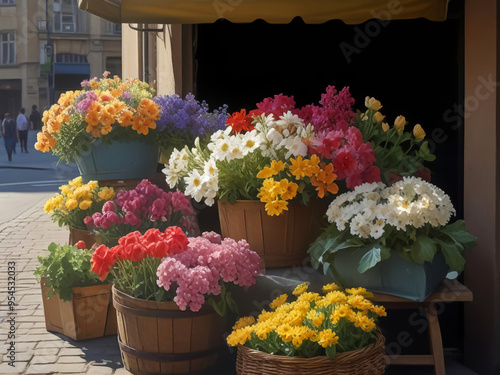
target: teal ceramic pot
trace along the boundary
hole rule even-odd
[[[335,256],[333,264],[333,277],[336,283],[344,287],[364,287],[372,292],[381,293],[402,297],[421,302],[425,300],[445,278],[449,269],[445,262],[444,256],[439,253],[435,255],[432,263],[416,264],[408,261],[401,257],[398,253],[392,252],[390,258],[382,261],[372,268],[363,273],[358,272],[359,261],[365,252],[353,250],[340,250]]]
[[[156,172],[159,154],[158,146],[153,144],[139,141],[121,142],[114,142],[109,145],[105,145],[99,140],[91,143],[88,151],[80,152],[82,153],[74,158],[81,174],[83,183],[87,183],[91,180],[107,180],[140,179],[147,178]]]

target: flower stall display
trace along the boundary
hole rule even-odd
[[[280,295],[270,305],[271,311],[263,310],[256,319],[252,316],[240,318],[234,326],[232,332],[227,338],[228,345],[238,347],[238,353],[236,367],[238,375],[273,373],[350,374],[383,374],[385,370],[385,359],[384,338],[377,326],[378,317],[387,316],[384,307],[375,305],[367,298],[371,294],[363,288],[354,288],[341,291],[336,284],[328,284],[323,287],[323,295],[308,291],[308,283],[297,285],[293,293],[297,297],[289,303],[287,294]]]
[[[41,131],[37,136],[36,149],[43,152],[51,152],[65,162],[76,161],[84,181],[143,178],[156,171],[158,156],[158,149],[156,143],[156,122],[159,118],[160,107],[153,101],[154,91],[147,83],[134,79],[122,80],[117,76],[108,79],[109,72],[105,72],[102,79],[93,78],[82,82],[82,90],[71,91],[61,94],[59,101],[48,110],[44,112],[42,120],[44,124]]]
[[[467,232],[462,219],[450,224],[450,219],[455,213],[451,200],[441,189],[417,177],[406,177],[390,186],[381,183],[363,184],[351,191],[338,196],[330,205],[327,211],[328,220],[331,224],[309,249],[313,265],[326,271],[330,270],[337,282],[345,286],[351,286],[356,283],[373,291],[396,295],[420,301],[424,300],[445,277],[449,271],[461,272],[465,266],[464,252],[473,248],[476,242],[476,238]]]
[[[371,97],[365,97],[365,112],[357,114],[354,124],[362,132],[364,142],[370,142],[371,146],[375,153],[375,165],[379,168],[382,182],[389,185],[400,180],[405,176],[411,176],[420,177],[430,182],[430,171],[423,163],[435,161],[435,156],[430,151],[428,143],[425,139],[426,133],[420,124],[415,124],[411,132],[404,129],[409,124],[404,116],[400,115],[396,117],[392,127],[385,121],[386,117],[379,111],[382,107],[381,102]]]
[[[246,287],[254,284],[262,266],[259,256],[251,250],[247,242],[224,239],[212,232],[205,232],[202,236],[188,238],[180,227],[169,227],[164,232],[151,228],[143,235],[136,231],[120,238],[118,245],[112,248],[102,245],[96,248],[91,261],[93,270],[103,279],[110,277],[114,284],[113,291],[114,305],[117,311],[120,347],[126,368],[133,373],[188,373],[204,370],[215,363],[223,335],[223,315],[228,307],[233,311],[236,307],[226,287],[227,282]]]
[[[285,267],[302,263],[308,245],[316,235],[322,213],[315,212],[316,199],[338,192],[340,182],[343,189],[353,187],[364,182],[375,182],[380,180],[379,169],[374,165],[375,157],[369,143],[364,143],[361,132],[351,124],[356,116],[352,108],[353,100],[347,88],[338,92],[330,85],[320,101],[320,106],[311,105],[296,110],[293,98],[279,94],[272,98],[266,98],[247,114],[246,109],[233,113],[226,123],[228,128],[213,133],[206,147],[195,141],[196,148],[173,151],[168,164],[163,171],[171,188],[178,187],[197,201],[203,200],[209,207],[217,199],[223,236],[238,239],[245,238],[262,257],[268,267]]]
[[[225,128],[225,122],[227,118],[227,106],[225,105],[211,112],[208,105],[205,101],[198,101],[193,94],[187,94],[184,99],[176,94],[170,95],[157,96],[152,100],[160,106],[160,117],[157,122],[158,142],[162,152],[162,158],[159,162],[168,162],[171,151],[175,148],[180,149],[187,147],[192,148],[197,137],[206,142],[212,133]]]
[[[60,227],[65,226],[69,228],[70,233],[69,244],[73,245],[82,239],[90,247],[97,241],[96,237],[91,234],[87,229],[84,219],[88,216],[100,211],[105,203],[115,196],[114,188],[100,187],[97,181],[93,181],[83,184],[80,176],[59,187],[60,193],[58,193],[44,203],[44,211],[51,216],[52,221],[57,222]]]
[[[61,333],[75,340],[82,340],[117,334],[116,314],[111,302],[111,284],[105,279],[101,280],[91,269],[92,250],[86,248],[85,242],[81,241],[76,246],[66,245],[50,244],[47,250],[49,255],[38,257],[40,264],[34,273],[41,285],[43,303],[46,326],[47,330]]]
[[[134,189],[126,190],[120,190],[113,199],[103,204],[101,212],[97,212],[84,218],[87,229],[95,233],[102,239],[102,243],[110,245],[116,244],[119,238],[131,232],[138,231],[144,234],[148,229],[155,228],[163,230],[170,226],[179,226],[188,233],[192,232],[196,225],[196,217],[189,201],[184,194],[178,191],[166,192],[146,179],[140,182]]]

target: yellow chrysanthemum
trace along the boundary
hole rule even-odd
[[[76,199],[71,198],[66,201],[65,206],[68,210],[72,210],[78,207],[78,203]]]
[[[288,296],[287,294],[283,294],[273,300],[270,304],[269,306],[273,309],[275,309],[287,302]]]
[[[337,284],[333,283],[330,283],[323,286],[322,289],[324,293],[327,293],[331,291],[335,291],[340,289],[340,288]]]
[[[373,298],[373,293],[366,290],[366,288],[359,287],[357,288],[347,288],[346,287],[345,292],[352,295],[360,295],[366,298]]]
[[[233,331],[234,330],[246,327],[252,325],[254,322],[255,324],[255,318],[251,316],[249,317],[243,317],[238,320],[233,327]]]
[[[312,319],[312,323],[315,327],[319,327],[323,322],[325,317],[324,314],[318,314],[320,315],[316,316]]]
[[[303,294],[301,293],[307,292],[309,283],[305,282],[305,283],[300,284],[294,289],[293,294],[297,296]]]
[[[109,200],[115,196],[115,193],[113,188],[104,188],[100,191],[99,191],[98,195],[101,200],[105,200],[105,201]]]
[[[337,345],[339,337],[330,329],[325,329],[327,330],[323,330],[318,333],[318,343],[324,348],[326,348],[333,345]]]
[[[288,210],[288,202],[283,200],[274,200],[276,201],[267,202],[265,206],[266,211],[269,216],[280,215],[284,210]]]

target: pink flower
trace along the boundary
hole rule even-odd
[[[103,214],[105,212],[111,211],[115,212],[116,210],[116,205],[111,201],[106,201],[108,202],[104,203],[102,210]]]
[[[125,213],[124,222],[125,224],[129,224],[135,226],[139,226],[140,222],[136,215],[132,212],[130,211]]]

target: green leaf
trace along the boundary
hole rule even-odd
[[[430,153],[430,151],[427,140],[426,141],[422,143],[420,148],[419,151],[419,155],[423,160],[428,161],[434,161],[436,158],[436,156]]]
[[[327,356],[331,359],[335,358],[336,354],[336,345],[333,345],[326,347],[325,351]]]
[[[419,235],[414,243],[413,243],[411,251],[411,257],[415,263],[419,264],[423,264],[425,261],[432,262],[437,249],[436,248],[436,244],[434,240],[424,235]]]
[[[435,242],[439,245],[442,252],[445,258],[446,263],[449,267],[450,271],[462,272],[465,266],[466,261],[462,254],[462,250],[454,243],[451,244],[436,238]]]
[[[446,226],[441,229],[441,232],[445,234],[451,238],[455,243],[463,245],[465,249],[469,250],[475,247],[477,242],[476,238],[466,230],[465,223],[463,220],[458,220],[454,223]]]
[[[369,269],[373,267],[379,262],[381,261],[381,248],[379,247],[372,247],[371,249],[366,252],[360,260],[358,270],[359,273],[363,273]]]

